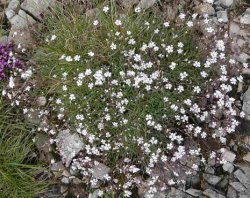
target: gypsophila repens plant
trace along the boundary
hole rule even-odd
[[[10,43],[6,44],[1,44],[0,42],[0,80],[4,78],[9,74],[12,69],[17,68],[21,68],[23,64],[22,63],[19,59],[14,56],[14,48],[15,48],[14,44]]]
[[[227,33],[220,39],[215,39],[212,48],[208,48],[206,52],[200,50],[194,39],[194,32],[193,28],[197,22],[197,15],[188,16],[180,12],[176,23],[167,21],[149,11],[143,11],[138,7],[132,12],[120,14],[114,5],[110,4],[100,8],[97,16],[93,19],[80,14],[60,11],[46,21],[46,26],[48,33],[42,50],[48,55],[39,58],[42,74],[49,84],[48,93],[52,110],[51,117],[68,127],[73,134],[77,133],[85,144],[80,153],[75,153],[75,157],[70,165],[70,169],[92,189],[98,187],[100,197],[106,192],[114,192],[116,196],[129,197],[137,193],[136,189],[147,185],[147,197],[152,197],[156,192],[163,191],[169,186],[185,183],[185,176],[191,174],[196,171],[210,159],[215,159],[221,163],[225,162],[216,151],[226,144],[228,134],[235,132],[239,123],[234,117],[238,115],[243,116],[245,114],[235,111],[234,106],[235,99],[228,95],[242,78],[238,72],[232,73],[230,68],[237,68],[236,61],[229,58],[225,48],[228,41]],[[101,177],[95,176],[93,167],[100,162],[110,168],[110,172]],[[55,130],[45,129],[52,136],[52,142],[57,142]],[[224,121],[220,122],[218,116],[218,109],[222,112]],[[187,144],[188,140],[197,143],[194,147]],[[212,27],[206,26],[206,30],[210,33],[214,31]],[[203,23],[208,24],[209,19],[205,18]],[[206,148],[207,143],[213,144]],[[61,156],[63,151],[58,150]],[[179,166],[183,166],[180,172]]]

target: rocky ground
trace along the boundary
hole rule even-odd
[[[250,197],[250,82],[250,71],[247,67],[249,63],[250,55],[250,8],[248,3],[238,0],[203,0],[185,1],[181,0],[173,1],[169,0],[165,1],[149,0],[119,0],[118,3],[125,9],[137,5],[142,8],[154,7],[155,11],[163,11],[168,19],[173,19],[179,10],[186,9],[197,13],[201,15],[206,14],[208,18],[212,19],[211,22],[214,28],[228,31],[228,35],[232,40],[230,48],[235,58],[246,66],[242,72],[244,75],[244,82],[238,85],[239,107],[243,109],[247,116],[241,122],[241,126],[240,133],[231,140],[227,149],[224,153],[224,157],[228,162],[222,166],[217,166],[214,161],[209,162],[203,173],[199,173],[189,178],[184,188],[176,189],[172,187],[166,197],[198,197],[221,198],[225,197],[232,198],[246,198]],[[56,2],[55,0],[0,0],[0,15],[3,25],[5,35],[0,38],[0,42],[7,42],[12,40],[24,50],[35,46],[36,42],[33,36],[33,31],[39,31],[43,18],[47,10],[51,9]],[[86,197],[80,180],[76,178],[70,170],[61,161],[56,163],[51,163],[51,168],[52,178],[60,181],[59,184],[52,186],[48,191],[41,193],[40,197]],[[64,150],[65,159],[71,159],[71,153],[67,146],[68,142],[78,142],[78,135],[70,135],[67,131],[63,131],[60,135],[58,145],[61,150]],[[41,154],[41,158],[47,160],[51,160],[48,153],[50,149],[47,137],[40,134],[35,137],[36,144]],[[88,0],[82,0],[78,3],[83,7],[83,11],[88,15],[95,14],[96,10]],[[27,119],[35,124],[44,125],[44,117],[36,114],[36,109]],[[103,164],[96,164],[96,174],[100,177],[110,170]],[[205,31],[204,24],[200,23],[200,29],[201,35],[205,42],[209,42],[209,38],[213,33],[210,34]],[[46,98],[42,96],[36,99],[36,105],[42,108],[46,103]],[[159,193],[155,198],[165,197],[167,195]],[[88,197],[93,198],[97,197],[97,191]],[[31,65],[35,63],[31,60],[27,63]],[[77,148],[72,149],[77,150]]]

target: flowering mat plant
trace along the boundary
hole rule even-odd
[[[81,180],[85,185],[87,191],[91,192],[97,189],[98,196],[130,197],[140,195],[142,187],[146,189],[145,197],[153,197],[156,193],[165,191],[172,186],[184,186],[187,178],[202,170],[209,161],[214,160],[219,164],[225,163],[228,159],[223,158],[224,148],[233,133],[237,132],[238,121],[237,116],[244,117],[244,113],[237,110],[234,96],[236,92],[235,86],[244,79],[240,74],[240,64],[230,56],[230,52],[226,48],[230,40],[226,32],[211,38],[211,43],[203,48],[198,44],[199,40],[195,35],[196,28],[201,18],[196,14],[188,15],[181,12],[175,21],[168,21],[156,14],[152,14],[152,10],[142,10],[139,6],[129,12],[121,14],[118,7],[112,3],[108,5],[99,7],[97,16],[93,17],[83,16],[75,7],[73,15],[71,8],[60,8],[50,15],[45,23],[46,31],[43,42],[39,48],[42,52],[36,58],[41,75],[40,80],[45,83],[39,92],[44,94],[48,100],[47,104],[36,108],[40,111],[39,118],[46,118],[46,125],[42,124],[37,128],[50,136],[51,152],[59,154],[59,158],[54,157],[51,161],[52,165],[61,160],[73,176]],[[35,109],[28,104],[23,103],[23,113],[29,117]],[[20,71],[25,80],[31,78],[32,73],[30,69]],[[208,26],[205,30],[209,33],[214,33],[214,29]],[[203,22],[208,25],[209,20],[205,15]],[[0,66],[4,75],[4,68],[10,66]]]

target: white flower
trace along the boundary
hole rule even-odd
[[[193,164],[192,167],[193,170],[197,171],[198,169],[198,165],[197,164]]]
[[[203,71],[200,73],[203,78],[205,78],[209,75],[204,71]]]
[[[140,13],[141,12],[141,8],[140,7],[136,7],[135,10],[136,13]]]
[[[27,80],[25,79],[29,79],[32,75],[33,73],[31,69],[29,69],[27,70],[21,74],[21,78]]]
[[[14,88],[15,84],[14,83],[14,78],[11,76],[9,79],[9,84],[8,84],[10,88]]]
[[[115,25],[119,26],[123,25],[122,24],[121,20],[116,19],[118,20],[115,21]]]
[[[88,54],[91,58],[92,57],[95,55],[93,51],[89,51]]]
[[[219,40],[216,42],[216,46],[218,50],[222,51],[226,50],[225,49],[224,41],[223,40]]]
[[[169,45],[166,47],[166,51],[169,53],[172,53],[173,51],[173,45]]]
[[[115,35],[118,36],[120,35],[120,32],[116,32]]]
[[[132,192],[128,190],[125,190],[124,193],[125,198],[126,197],[130,197],[132,194]]]
[[[175,183],[173,179],[170,179],[168,182],[168,183],[170,186],[175,184],[176,182]]]
[[[76,55],[74,58],[75,61],[80,61],[81,56],[80,55]]]
[[[180,84],[177,88],[177,91],[180,93],[184,91],[184,87],[181,85]]]
[[[178,42],[177,46],[180,48],[183,48],[184,46],[185,45],[181,42]]]
[[[52,35],[51,37],[51,41],[53,41],[58,37],[56,35]]]
[[[71,56],[67,56],[65,60],[68,62],[72,62],[73,60]]]
[[[94,26],[96,26],[100,23],[99,22],[98,20],[94,20],[93,23]]]
[[[195,86],[193,90],[193,92],[198,93],[202,92],[201,91],[200,87],[199,86]]]
[[[155,29],[154,32],[156,34],[157,34],[161,31],[159,29]]]
[[[105,6],[103,9],[103,12],[107,13],[109,10],[109,6]]]
[[[201,66],[200,62],[196,61],[193,63],[193,65],[194,67],[199,68]]]
[[[66,58],[65,54],[64,54],[58,59],[61,60],[62,60]]]
[[[164,27],[169,27],[170,25],[170,23],[169,22],[165,22],[163,23]]]
[[[179,16],[180,19],[185,19],[186,15],[183,13],[182,12]]]
[[[188,27],[193,27],[193,22],[192,21],[188,21],[187,24]]]
[[[169,65],[169,67],[172,71],[173,70],[175,69],[177,64],[173,62]]]
[[[62,89],[63,91],[67,91],[68,90],[67,85],[63,85]]]
[[[76,99],[75,95],[74,94],[70,94],[69,100],[72,101]]]
[[[99,197],[101,197],[105,194],[104,193],[102,190],[98,190],[98,193],[97,193]]]
[[[243,112],[240,112],[240,117],[243,118],[245,117],[245,112],[241,111]]]
[[[206,31],[209,33],[215,32],[213,31],[215,30],[211,27],[207,27],[209,28],[206,28]]]
[[[115,50],[117,48],[116,43],[115,45],[112,41],[112,44],[110,46],[111,50]]]
[[[129,39],[128,44],[133,45],[137,44],[136,43],[136,41],[132,38],[133,39]]]

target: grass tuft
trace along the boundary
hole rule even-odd
[[[19,120],[17,115],[5,105],[3,100],[1,98],[0,103],[0,192],[1,198],[31,198],[46,187],[46,183],[43,181],[36,181],[35,174],[39,171],[44,169],[40,166],[35,164],[32,159],[29,158],[30,154],[33,150],[32,137],[25,125],[21,120]]]

